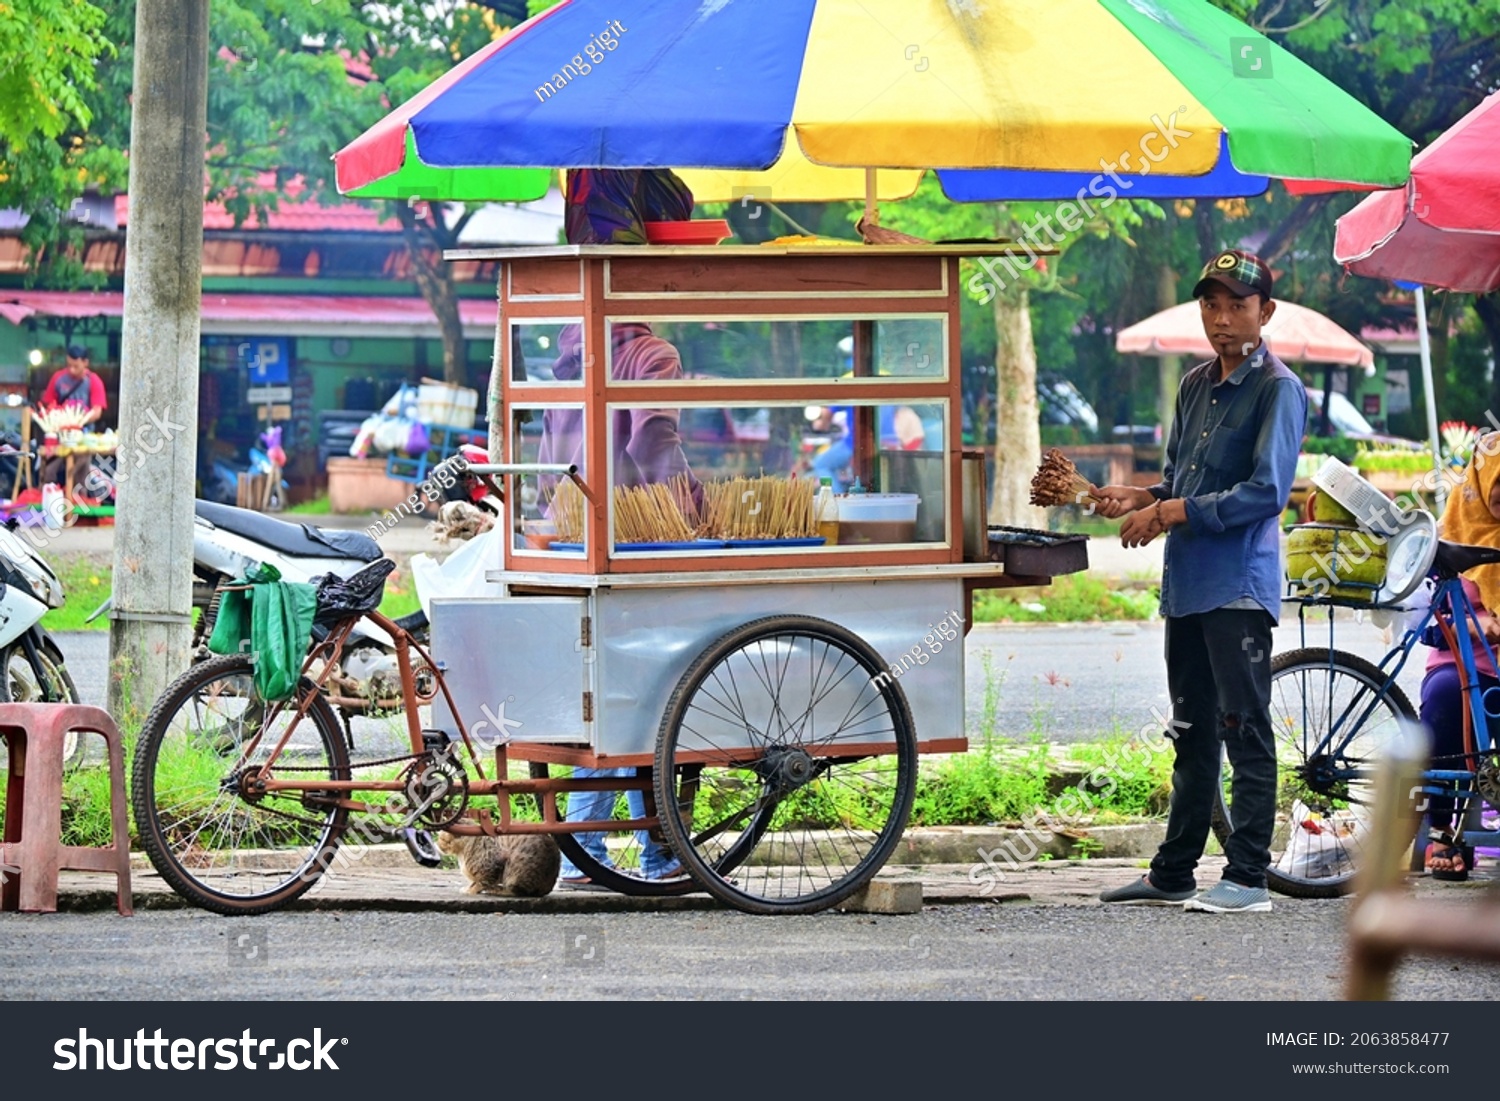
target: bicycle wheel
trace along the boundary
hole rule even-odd
[[[907,823],[915,790],[916,740],[906,698],[876,651],[848,630],[824,620],[802,616],[774,616],[749,623],[721,637],[691,664],[672,694],[661,723],[656,754],[657,795],[668,839],[696,880],[723,902],[752,913],[810,913],[833,906],[862,887],[888,859]]]
[[[552,834],[565,858],[595,884],[623,894],[645,897],[661,897],[679,895],[699,889],[662,838],[658,841],[643,831],[623,829],[598,835]],[[643,856],[648,845],[660,846],[661,851],[655,859],[673,862],[665,869],[671,874],[658,878],[648,877],[643,869]],[[616,792],[608,816],[620,821],[630,821],[629,800],[624,792]],[[550,773],[546,762],[531,762],[530,769],[533,778],[570,775],[572,770],[559,765]],[[577,799],[586,792],[557,793],[559,818],[566,816],[570,799]],[[590,847],[605,846],[603,859],[591,853],[581,839],[588,835]],[[655,799],[654,791],[643,794]]]
[[[249,782],[290,725],[297,709],[290,701],[267,727],[264,719],[272,707],[255,692],[252,659],[236,653],[199,663],[171,684],[147,717],[136,749],[132,777],[132,807],[140,841],[154,867],[178,893],[201,907],[223,914],[253,914],[274,910],[306,892],[328,868],[347,825],[347,810],[319,800],[313,793],[293,791],[254,792]],[[275,764],[278,779],[349,779],[349,763],[337,720],[322,698],[315,698]],[[297,698],[313,689],[304,678]]]
[[[1373,770],[1376,756],[1398,730],[1398,721],[1417,717],[1404,692],[1395,683],[1381,693],[1386,678],[1374,664],[1353,654],[1325,649],[1301,649],[1273,657],[1270,710],[1277,755],[1276,818],[1267,877],[1270,888],[1291,897],[1324,898],[1347,894],[1353,887],[1374,802]],[[1227,757],[1213,823],[1220,844],[1226,843],[1233,820]],[[1293,806],[1298,803],[1316,816],[1317,834],[1300,825]]]
[[[51,639],[45,636],[36,650],[42,674],[40,678],[20,643],[15,643],[0,651],[0,702],[32,703],[37,702],[81,702],[77,688],[66,668],[61,653]],[[84,756],[84,741],[75,730],[65,734],[63,757],[63,768],[71,768],[81,764]],[[5,755],[0,752],[0,772],[5,768]],[[43,682],[43,676],[50,684],[51,692]]]

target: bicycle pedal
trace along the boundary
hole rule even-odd
[[[413,858],[421,866],[433,868],[441,865],[441,854],[431,834],[427,831],[408,826],[401,829],[401,836]]]

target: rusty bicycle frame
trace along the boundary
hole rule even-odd
[[[297,704],[291,720],[265,761],[246,770],[240,778],[240,794],[251,798],[273,792],[301,792],[326,796],[315,800],[319,806],[340,807],[356,813],[379,813],[385,809],[350,797],[355,792],[406,792],[409,781],[405,777],[391,780],[277,780],[274,767],[296,729],[318,698],[337,703],[324,692],[354,625],[365,618],[393,638],[401,686],[400,701],[407,729],[413,767],[432,760],[432,751],[425,741],[417,708],[444,694],[477,778],[466,778],[466,795],[497,798],[498,819],[486,808],[474,808],[474,820],[464,818],[441,828],[456,835],[581,833],[632,830],[660,831],[660,816],[656,813],[652,768],[638,768],[634,777],[511,779],[508,775],[511,756],[507,742],[499,741],[494,750],[495,779],[486,778],[482,753],[476,747],[444,679],[442,665],[408,632],[379,611],[369,611],[344,619],[308,651],[298,677],[311,680],[313,691],[300,690],[287,700],[275,703],[268,711],[261,730],[240,751],[243,765],[260,745],[265,729],[292,704]],[[563,821],[557,811],[556,792],[642,790],[648,816],[631,820]],[[492,489],[503,498],[503,489],[490,480],[495,476],[547,473],[569,477],[590,501],[596,497],[572,464],[464,464],[463,468],[488,480]],[[518,821],[512,814],[511,799],[519,795],[535,795],[543,816],[541,822]],[[434,683],[432,692],[419,691],[412,656],[413,649],[424,660]],[[323,670],[314,678],[309,671],[322,659]],[[235,585],[225,590],[248,590],[250,585]],[[523,753],[514,759],[529,760]]]

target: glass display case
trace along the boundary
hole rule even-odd
[[[994,245],[863,248],[831,246],[568,246],[462,252],[500,261],[497,422],[504,425],[504,463],[577,465],[577,480],[542,473],[511,476],[503,570],[542,575],[941,565],[964,563],[964,517],[959,436],[959,257],[1004,251]],[[835,519],[819,492],[825,478],[834,497]]]

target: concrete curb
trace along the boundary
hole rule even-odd
[[[994,827],[931,827],[908,830],[878,879],[900,884],[919,882],[925,904],[1036,902],[1076,904],[1093,900],[1101,884],[1114,885],[1153,853],[1164,832],[1164,823],[1148,823],[1080,828],[1061,833]],[[343,846],[340,859],[309,894],[282,908],[287,912],[595,913],[723,909],[721,904],[703,892],[671,897],[634,897],[607,892],[560,889],[539,900],[463,894],[461,875],[454,869],[427,869],[416,865],[404,845]],[[64,872],[59,887],[59,912],[109,911],[115,907],[114,879],[106,874]],[[138,911],[192,908],[156,874],[143,853],[132,853],[132,896]],[[857,895],[846,908],[863,910],[869,901]]]

